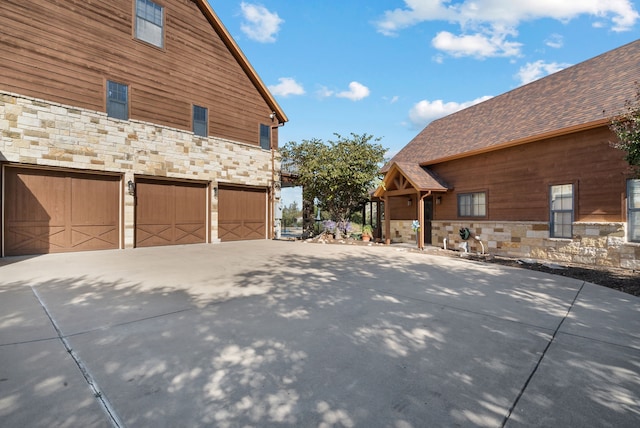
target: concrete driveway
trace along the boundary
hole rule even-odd
[[[576,280],[530,271],[381,247],[344,246],[262,241],[0,259],[0,427],[197,427],[291,426],[302,427],[448,427],[457,426],[636,427],[640,425],[640,298]]]

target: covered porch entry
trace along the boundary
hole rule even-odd
[[[395,162],[389,166],[380,186],[376,190],[372,196],[381,199],[384,203],[384,217],[383,226],[385,242],[389,244],[398,240],[402,242],[414,242],[420,250],[426,245],[430,245],[432,237],[431,230],[431,223],[440,195],[451,189],[435,173],[417,164],[409,163]],[[414,232],[412,225],[415,220],[420,228]]]

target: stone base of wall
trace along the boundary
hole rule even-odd
[[[412,220],[390,220],[390,228],[391,234],[390,238],[392,243],[417,243],[416,238],[416,233],[412,229]]]
[[[511,257],[541,259],[550,261],[607,267],[616,267],[628,269],[640,269],[640,244],[627,242],[625,238],[625,223],[589,223],[577,222],[573,224],[573,237],[569,239],[549,238],[549,224],[540,222],[527,223],[513,222],[486,222],[432,221],[432,245],[442,246],[446,237],[448,249],[459,249],[462,242],[458,232],[461,227],[468,227],[475,235],[480,237],[486,252],[495,255]],[[480,252],[483,247],[474,239],[469,239],[469,248],[471,252]]]
[[[123,183],[134,180],[136,175],[177,178],[211,182],[215,187],[221,182],[255,187],[267,188],[280,178],[280,163],[278,155],[259,147],[212,136],[205,138],[196,136],[191,132],[134,120],[123,121],[107,117],[106,113],[94,111],[0,91],[0,160],[18,164],[101,172],[116,172],[122,174]],[[124,248],[134,246],[134,197],[125,193],[123,214],[124,236]],[[210,203],[211,232],[212,242],[218,241],[218,200],[213,196]],[[274,197],[276,204],[280,197],[280,191],[275,188]]]

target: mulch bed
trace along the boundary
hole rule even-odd
[[[561,265],[539,261],[521,260],[494,256],[485,258],[484,262],[517,267],[573,278],[596,284],[617,290],[636,296],[640,296],[640,273],[632,270],[584,266],[580,265],[566,264]]]

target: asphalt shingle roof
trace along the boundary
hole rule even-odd
[[[607,123],[610,118],[622,112],[625,101],[634,99],[636,89],[634,82],[640,81],[640,39],[633,42],[468,108],[434,121],[427,126],[394,157],[383,170],[387,170],[392,164],[408,162],[427,165],[448,159],[460,157],[514,144],[532,141],[557,133],[561,133]]]

